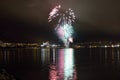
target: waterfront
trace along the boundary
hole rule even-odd
[[[81,48],[77,49],[69,48],[59,48],[61,49],[55,48],[1,48],[0,51],[0,69],[5,69],[9,74],[13,75],[16,79],[17,80],[120,80],[120,48],[114,48],[110,47],[112,48]]]

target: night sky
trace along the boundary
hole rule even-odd
[[[113,39],[115,39],[119,40],[120,34],[120,0],[0,0],[0,40],[11,42],[37,42],[49,40],[53,41],[57,41],[57,38],[54,33],[54,28],[55,26],[50,24],[47,19],[52,8],[58,4],[61,4],[62,8],[65,9],[72,8],[74,11],[76,16],[76,20],[74,24],[73,25],[75,29],[76,33],[75,40],[77,42],[81,41],[94,40]]]

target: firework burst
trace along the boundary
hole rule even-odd
[[[61,5],[59,5],[54,8],[52,10],[49,15],[48,20],[48,22],[50,22],[54,20],[56,18],[58,18],[57,27],[56,25],[55,30],[59,38],[64,42],[65,46],[69,46],[69,42],[73,42],[73,37],[72,37],[74,32],[72,24],[75,20],[75,16],[73,11],[70,7],[68,10],[63,10],[61,9]]]

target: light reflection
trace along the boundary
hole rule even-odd
[[[57,55],[58,53],[58,59],[56,58],[58,62],[55,64],[54,63],[54,62],[51,63],[49,73],[49,79],[52,80],[77,80],[75,67],[74,62],[74,50],[71,48],[67,48],[69,49],[59,49],[57,54],[56,52]]]
[[[48,64],[50,60],[50,49],[48,48],[42,48],[41,51],[41,59],[43,64]]]
[[[64,80],[64,63],[65,59],[64,61],[65,57],[65,50],[64,49],[60,49],[58,52],[59,56],[58,59],[58,63],[57,67],[58,69],[58,73],[59,79],[63,79]]]
[[[114,64],[114,48],[112,48],[112,64]]]
[[[53,50],[53,56],[52,61],[53,59],[53,64],[57,63],[56,62],[55,57],[56,59],[56,56],[55,51],[56,51],[54,47]]]
[[[38,48],[33,48],[33,54],[34,52],[33,56],[34,64],[39,64],[40,62],[40,54],[38,53],[40,53]]]
[[[113,64],[113,65],[117,64],[120,65],[120,51],[119,50],[120,48],[101,48],[99,51],[99,53],[97,53],[98,51],[97,49],[95,53],[95,49],[90,48],[89,53],[89,61],[92,61],[89,63],[93,62],[92,63],[104,64],[108,65],[109,64]],[[98,55],[100,58],[97,58]],[[104,51],[103,52],[103,50],[104,50]],[[99,62],[98,63],[98,61],[99,61]]]
[[[118,62],[119,65],[120,59],[119,60],[120,55],[119,48],[118,50],[117,48],[117,52]]]
[[[3,57],[4,60],[5,65],[6,64],[9,63],[9,51],[5,49],[3,55],[4,59]]]
[[[74,66],[74,62],[73,53],[73,49],[65,49],[65,59],[64,66],[65,64],[64,69],[64,73],[65,79],[63,80],[69,80],[73,79],[74,68],[73,70]]]
[[[105,64],[107,64],[108,57],[107,56],[107,49],[105,47]]]

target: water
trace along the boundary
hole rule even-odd
[[[0,70],[2,70],[4,69],[8,74],[13,75],[16,79],[17,80],[120,80],[120,48],[82,48],[78,49],[68,48],[64,49],[46,48],[6,48],[0,48]]]

